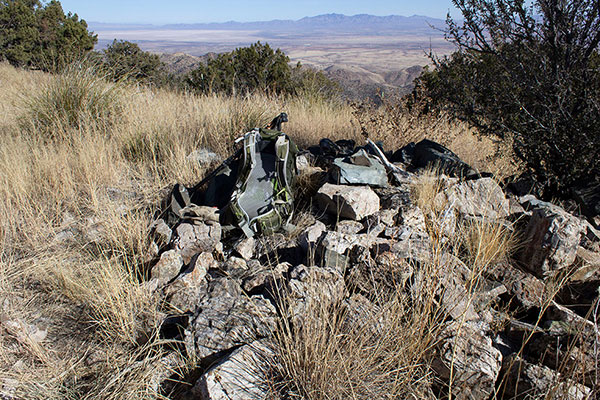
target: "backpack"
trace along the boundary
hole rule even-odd
[[[299,149],[285,133],[281,132],[281,124],[287,121],[287,115],[282,113],[264,128],[256,128],[239,138],[235,143],[242,143],[242,147],[197,185],[187,190],[178,185],[173,189],[170,198],[170,210],[180,217],[177,211],[190,203],[215,207],[219,208],[220,225],[240,228],[248,238],[258,234],[270,234],[286,226],[293,214],[294,188],[297,175],[296,156]]]
[[[298,149],[291,139],[278,129],[259,128],[246,133],[241,139],[242,143],[241,156],[236,182],[228,203],[222,212],[226,225],[228,221],[241,229],[247,237],[252,237],[255,233],[271,234],[283,227],[287,224],[293,215],[294,187],[297,174],[296,159]]]

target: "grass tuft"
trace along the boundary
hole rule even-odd
[[[21,118],[21,125],[31,131],[43,133],[45,137],[52,139],[63,139],[71,130],[92,129],[107,132],[110,128],[122,114],[123,97],[123,89],[119,84],[109,82],[102,77],[95,66],[83,61],[69,65],[63,72],[54,79],[48,82],[38,94],[30,98],[26,103],[27,111],[26,115]]]

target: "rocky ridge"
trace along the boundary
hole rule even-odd
[[[388,165],[385,185],[343,184],[330,178],[337,159],[351,155],[355,149],[331,153],[332,144],[322,145],[300,155],[297,164],[304,181],[317,182],[298,199],[299,209],[307,209],[292,231],[263,237],[245,238],[223,231],[215,209],[195,204],[181,211],[184,217],[172,226],[159,219],[152,226],[151,274],[147,289],[165,301],[165,318],[160,327],[165,337],[179,341],[189,358],[196,360],[197,368],[183,378],[166,375],[159,379],[164,391],[184,393],[181,398],[216,399],[257,399],[274,397],[267,366],[276,362],[281,350],[275,337],[285,318],[301,325],[310,315],[311,297],[318,293],[318,301],[344,305],[347,324],[365,325],[364,310],[380,307],[374,293],[395,292],[414,304],[428,289],[441,315],[425,358],[431,378],[425,385],[423,398],[447,398],[449,393],[459,399],[522,398],[591,399],[598,395],[598,351],[600,334],[597,323],[600,270],[600,234],[588,221],[530,195],[518,196],[504,191],[493,179],[468,169],[453,153],[436,151],[416,153]],[[473,232],[491,227],[517,238],[520,244],[512,251],[478,260],[465,241],[455,241],[470,226]],[[435,189],[425,203],[418,193],[433,179]],[[434,162],[442,168],[439,176],[419,175]],[[436,281],[433,286],[424,285],[424,281]],[[188,381],[185,387],[175,381]]]

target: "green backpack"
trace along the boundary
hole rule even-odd
[[[280,130],[282,122],[287,122],[287,115],[282,113],[265,128],[256,128],[239,138],[235,143],[242,143],[242,147],[201,182],[189,190],[190,195],[186,199],[186,193],[181,195],[181,187],[177,187],[172,191],[170,209],[174,211],[190,203],[215,207],[219,208],[221,225],[240,228],[248,238],[258,234],[270,234],[286,226],[293,215],[294,189],[297,174],[296,159],[298,148],[290,138]],[[206,185],[205,191],[200,189]],[[178,204],[182,199],[184,204]]]

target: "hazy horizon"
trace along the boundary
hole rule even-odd
[[[98,23],[117,24],[142,24],[161,25],[174,24],[240,22],[252,22],[276,20],[297,20],[301,18],[333,13],[351,16],[361,14],[367,14],[377,16],[412,16],[416,15],[443,19],[449,11],[454,16],[458,16],[451,0],[423,0],[419,2],[411,2],[388,0],[377,0],[366,2],[359,0],[337,0],[324,2],[315,0],[303,1],[302,3],[270,0],[256,0],[251,2],[240,0],[213,2],[186,0],[177,0],[166,3],[158,0],[148,0],[143,2],[128,0],[106,0],[102,2],[74,0],[60,0],[65,12],[77,13],[80,18]]]
[[[416,14],[410,15],[389,14],[387,15],[378,15],[366,13],[350,14],[330,13],[311,15],[307,15],[300,18],[283,18],[267,19],[247,21],[234,20],[220,21],[177,22],[156,23],[136,22],[117,22],[93,20],[85,20],[90,25],[111,25],[134,26],[138,26],[159,27],[175,25],[214,25],[235,23],[244,24],[259,23],[275,21],[286,21],[297,22],[306,18],[312,18],[329,15],[342,15],[346,17],[356,17],[364,15],[375,17],[391,17],[414,18],[423,18],[435,20],[445,20],[445,18],[440,18],[427,15]]]

